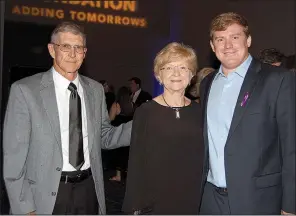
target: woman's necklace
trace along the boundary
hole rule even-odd
[[[163,94],[162,93],[162,97],[166,105],[172,109],[175,110],[176,118],[179,119],[180,117],[180,112],[179,112],[181,108],[183,108],[185,105],[186,101],[185,100],[185,96],[184,99],[184,103],[183,107],[177,107],[179,108],[175,107],[171,107],[166,101]]]

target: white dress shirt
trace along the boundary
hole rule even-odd
[[[141,91],[141,88],[135,92],[132,99],[132,102],[135,103]]]
[[[69,163],[69,101],[71,92],[68,88],[70,81],[57,72],[53,67],[52,69],[53,73],[53,77],[55,88],[56,97],[58,109],[60,126],[61,136],[62,147],[63,161],[63,166],[62,171],[73,171],[77,170]],[[81,99],[82,107],[81,105],[82,111],[82,128],[83,140],[84,158],[85,162],[81,168],[81,170],[89,169],[90,165],[88,143],[87,121],[83,89],[79,81],[79,74],[73,82],[77,87],[77,91]]]

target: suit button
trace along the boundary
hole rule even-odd
[[[57,171],[61,171],[61,168],[59,167],[56,168]]]
[[[52,196],[56,196],[56,192],[52,192]]]

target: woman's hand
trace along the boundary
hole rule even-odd
[[[118,103],[114,102],[111,107],[109,113],[110,122],[111,121],[113,121],[117,115],[119,115],[121,111],[120,105]]]

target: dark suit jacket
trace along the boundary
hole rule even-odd
[[[230,208],[232,214],[280,214],[281,209],[287,212],[295,213],[295,144],[295,81],[295,73],[287,71],[282,68],[270,66],[253,59],[246,75],[239,94],[227,140],[224,151],[225,157],[225,168]],[[206,165],[204,169],[204,181],[205,183],[208,171],[208,150],[207,117],[207,102],[210,88],[213,79],[217,73],[217,71],[205,77],[201,85],[201,101],[203,108],[203,131],[205,143]],[[241,106],[244,97],[248,92],[249,96],[245,104]]]
[[[152,97],[148,92],[141,90],[139,95],[138,95],[137,99],[134,104],[135,104],[135,108],[139,107],[141,104],[147,102],[147,101],[152,99]]]

